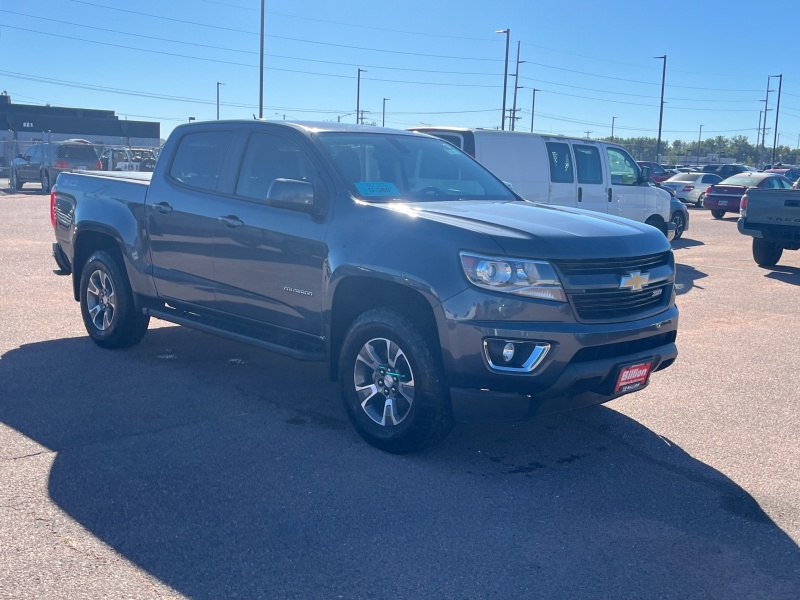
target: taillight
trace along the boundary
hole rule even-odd
[[[68,168],[67,167],[67,162],[65,161],[56,161],[55,164],[55,168],[64,169]]]
[[[56,214],[56,194],[57,190],[54,184],[51,189],[50,200],[50,208],[51,226],[55,229],[57,225]]]
[[[713,186],[710,186],[706,189],[705,194],[707,195],[711,193],[712,193],[712,188],[715,186],[711,185]]]
[[[683,190],[683,192],[689,192],[693,190],[694,188],[694,186],[688,185],[686,185]]]
[[[740,213],[742,217],[746,216],[746,212],[748,203],[748,198],[747,194],[746,194],[742,196],[740,203]]]
[[[95,164],[95,170],[102,170],[102,163],[101,161],[97,161]]]

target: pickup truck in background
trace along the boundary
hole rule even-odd
[[[55,233],[54,255],[63,273],[72,273],[73,291],[90,337],[103,348],[123,348],[141,341],[153,317],[245,342],[298,359],[327,362],[331,377],[340,381],[342,399],[353,426],[372,445],[391,452],[410,452],[438,442],[461,420],[512,420],[604,402],[647,386],[652,375],[675,361],[678,312],[674,302],[675,261],[668,241],[656,228],[619,217],[526,202],[460,149],[435,137],[377,127],[257,121],[191,123],[174,129],[152,173],[61,173],[51,196],[51,218]]]
[[[750,188],[741,199],[738,227],[741,234],[753,236],[752,251],[755,262],[760,266],[769,267],[776,265],[780,259],[784,250],[800,250],[800,190],[792,189],[768,189]]]

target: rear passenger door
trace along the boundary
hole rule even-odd
[[[555,205],[570,207],[577,207],[577,201],[574,162],[569,142],[555,141],[547,141],[546,146],[550,176],[548,202]]]
[[[607,213],[609,204],[607,194],[600,149],[593,145],[572,143],[577,176],[577,208],[603,213]]]

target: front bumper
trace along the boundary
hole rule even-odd
[[[442,339],[443,356],[449,380],[452,407],[455,418],[460,422],[479,421],[513,421],[609,401],[624,394],[614,392],[620,367],[646,361],[651,362],[651,374],[669,367],[677,357],[676,337],[679,312],[674,305],[654,316],[622,323],[579,323],[575,321],[569,306],[546,305],[541,316],[553,318],[552,322],[527,320],[525,314],[514,314],[513,300],[506,309],[509,320],[448,319]],[[548,344],[551,348],[540,364],[530,373],[506,373],[492,369],[484,349],[484,342],[487,338]],[[442,305],[454,314],[469,300],[462,294]],[[522,312],[537,312],[535,304]],[[448,350],[461,349],[458,354]]]

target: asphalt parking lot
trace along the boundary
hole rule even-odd
[[[34,191],[0,196],[0,598],[764,598],[800,598],[800,252],[787,252],[775,269],[757,268],[750,255],[750,239],[738,234],[734,215],[716,222],[707,211],[691,208],[690,230],[674,245],[678,269],[680,319],[678,362],[667,371],[655,374],[648,389],[602,406],[513,425],[459,426],[441,446],[419,455],[392,456],[364,444],[349,425],[335,385],[326,379],[325,369],[157,321],[141,344],[127,351],[102,351],[86,337],[69,278],[54,275],[47,197]]]

